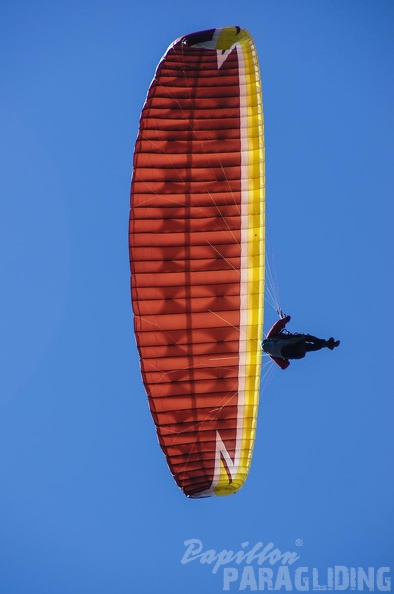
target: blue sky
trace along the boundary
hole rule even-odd
[[[197,560],[182,565],[186,539],[202,540],[204,549],[240,551],[242,543],[272,543],[282,552],[296,552],[300,559],[289,567],[290,580],[301,566],[327,573],[327,567],[393,567],[393,370],[391,336],[394,330],[392,264],[394,92],[394,4],[389,0],[213,1],[152,3],[36,1],[3,2],[0,21],[1,233],[2,270],[0,428],[0,592],[7,594],[181,594],[222,593],[225,573]],[[283,309],[293,316],[289,329],[342,339],[339,350],[316,353],[263,381],[257,437],[251,471],[245,486],[236,496],[195,501],[186,499],[176,487],[158,445],[140,376],[131,318],[127,237],[132,155],[141,108],[158,61],[174,38],[194,30],[239,24],[253,34],[260,60],[266,128],[267,218],[270,257],[275,266]],[[266,331],[276,314],[267,306]],[[241,589],[241,579],[230,584],[232,592]],[[253,581],[242,584],[251,592]]]

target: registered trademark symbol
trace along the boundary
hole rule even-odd
[[[303,545],[303,540],[301,539],[297,539],[295,542],[296,546],[300,547],[301,546]]]

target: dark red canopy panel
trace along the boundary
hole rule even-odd
[[[174,478],[185,494],[192,497],[233,493],[242,486],[249,468],[254,440],[260,380],[264,265],[264,162],[263,125],[259,71],[253,43],[247,31],[232,27],[191,34],[174,42],[160,63],[143,108],[135,150],[131,194],[130,235],[131,285],[136,338],[141,361],[141,370],[159,440]]]

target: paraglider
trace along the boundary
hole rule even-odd
[[[192,33],[177,39],[169,48],[159,64],[143,107],[135,149],[131,191],[130,238],[131,285],[135,332],[142,375],[159,441],[176,482],[188,497],[232,494],[241,488],[249,471],[255,436],[260,383],[264,293],[265,217],[264,131],[260,74],[255,46],[249,33],[237,26]]]
[[[281,318],[272,326],[262,344],[262,350],[270,356],[272,360],[284,370],[290,365],[289,359],[299,359],[304,358],[307,352],[317,351],[323,348],[327,348],[331,350],[339,346],[340,342],[332,337],[327,340],[321,339],[315,336],[309,334],[295,333],[288,332],[285,327],[291,318],[289,315]]]
[[[284,368],[292,357],[303,357],[307,351],[338,346],[339,341],[324,341],[310,335],[286,335],[284,327],[291,317],[279,320],[263,342],[265,258],[265,177],[264,126],[260,72],[254,42],[247,31],[238,27],[226,27],[191,33],[173,42],[158,65],[142,111],[134,153],[129,232],[132,301],[135,333],[142,375],[159,442],[175,480],[186,496],[194,498],[235,493],[243,486],[249,471],[255,439],[261,375],[262,349]]]

